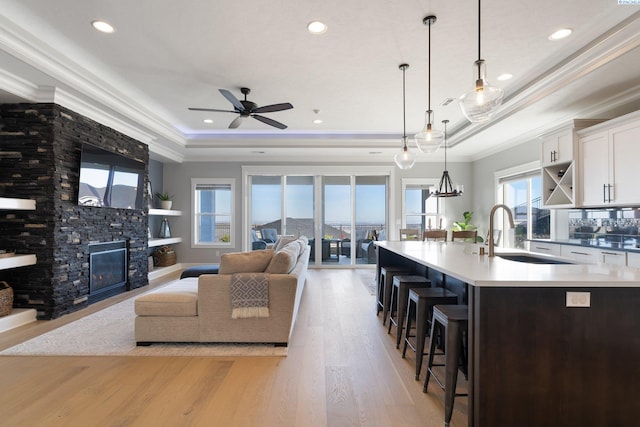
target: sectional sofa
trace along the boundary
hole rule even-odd
[[[135,302],[135,338],[138,345],[147,345],[158,342],[205,342],[228,343],[272,343],[285,346],[289,343],[304,288],[309,259],[310,248],[305,238],[277,241],[273,249],[225,254],[221,257],[219,273],[186,278],[172,282],[168,285],[138,297]],[[267,273],[268,287],[268,317],[232,318],[231,288],[235,273]]]

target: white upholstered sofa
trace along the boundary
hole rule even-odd
[[[135,338],[138,345],[146,345],[157,342],[273,343],[279,345],[287,345],[292,332],[303,292],[310,251],[307,240],[303,238],[287,242],[279,240],[273,249],[225,254],[221,258],[219,274],[209,274],[177,280],[168,285],[138,297],[135,302]],[[268,273],[268,317],[232,318],[231,290],[234,273],[261,272]]]

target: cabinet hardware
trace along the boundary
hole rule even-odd
[[[572,254],[581,255],[587,256],[591,256],[591,254],[579,252],[573,251],[571,251]]]
[[[535,247],[536,249],[541,250],[549,251],[551,249],[544,247]]]
[[[614,253],[605,251],[603,251],[600,253],[607,255],[617,256],[621,256],[623,254],[618,253]]]

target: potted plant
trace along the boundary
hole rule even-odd
[[[159,199],[160,203],[160,208],[168,210],[171,209],[172,205],[172,199],[171,201],[172,196],[168,194],[170,193],[165,192],[163,193],[156,193],[156,197]]]
[[[459,221],[453,222],[452,227],[453,230],[456,231],[476,230],[477,228],[475,225],[471,224],[471,219],[474,212],[466,211],[463,214],[464,221]],[[480,236],[476,236],[476,242],[480,243],[485,240]]]

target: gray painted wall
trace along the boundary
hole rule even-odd
[[[471,209],[474,213],[472,222],[479,227],[479,235],[485,236],[489,227],[489,213],[492,207],[495,203],[495,172],[540,160],[540,141],[536,139],[491,155],[476,161],[471,164],[472,170],[472,180],[474,184],[474,190],[472,196],[472,204]]]
[[[174,245],[178,257],[178,261],[184,263],[211,263],[219,261],[219,257],[222,253],[240,251],[243,243],[237,239],[234,246],[228,249],[218,248],[207,249],[199,248],[191,248],[191,178],[232,178],[236,180],[236,188],[239,193],[235,200],[235,211],[237,218],[241,218],[242,214],[241,186],[242,182],[242,165],[257,165],[253,163],[237,163],[187,162],[182,164],[174,163],[168,163],[164,165],[162,177],[162,189],[174,195],[173,209],[183,210],[183,217],[169,219],[173,236],[183,236],[183,243]],[[448,223],[462,219],[462,212],[471,209],[473,198],[474,188],[472,173],[473,167],[471,163],[448,163],[448,169],[455,184],[464,184],[465,194],[459,198],[443,199],[444,210]],[[439,180],[442,174],[443,165],[440,161],[435,163],[418,163],[411,170],[405,171],[395,168],[395,176],[392,182],[394,198],[390,202],[398,216],[401,212],[401,178],[405,177],[416,178],[431,178]],[[236,221],[236,236],[242,236],[242,221]],[[400,228],[401,218],[396,218],[395,223],[395,229]],[[345,170],[348,174],[349,167],[345,165]],[[376,166],[375,163],[367,166]],[[156,183],[153,190],[156,191]]]

